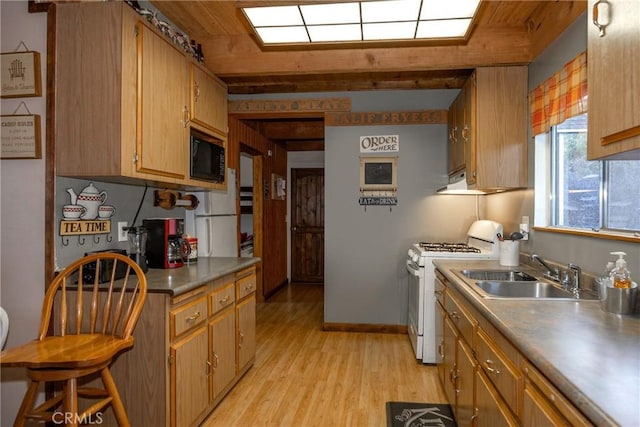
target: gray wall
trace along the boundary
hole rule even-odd
[[[530,253],[538,253],[544,258],[565,264],[571,262],[578,264],[586,271],[599,274],[604,270],[607,261],[615,258],[608,254],[612,251],[623,251],[627,253],[628,268],[636,282],[640,277],[640,244],[565,234],[559,234],[532,230],[529,242],[524,242],[520,250]],[[541,54],[529,67],[529,88],[532,89],[558,70],[565,64],[587,48],[587,14],[585,13]],[[487,196],[487,217],[503,223],[505,230],[512,231],[516,229],[523,214],[529,216],[533,225],[534,203],[533,197],[534,157],[534,147],[533,138],[529,132],[529,190]]]
[[[407,307],[407,274],[405,264],[406,252],[410,245],[420,240],[462,240],[470,223],[476,219],[476,196],[459,197],[435,195],[435,190],[446,183],[446,125],[414,125],[410,126],[397,126],[325,127],[325,276],[324,321],[330,323],[406,325]],[[371,206],[365,208],[358,204],[359,188],[359,137],[367,135],[397,135],[400,139],[398,158],[398,205],[393,207]],[[435,91],[398,91],[360,92],[351,94],[353,111],[387,111],[447,109],[458,90]]]
[[[126,221],[131,227],[144,193],[144,186],[135,186],[100,182],[69,178],[59,177],[56,179],[55,224],[57,235],[55,245],[55,269],[59,270],[87,252],[108,249],[120,249],[129,250],[128,241],[119,242],[117,234],[117,222]],[[78,195],[91,181],[100,192],[104,191],[108,194],[104,204],[113,206],[117,209],[115,215],[111,217],[111,230],[110,234],[74,236],[59,236],[59,229],[62,216],[62,206],[70,203],[70,196],[65,189],[72,188]],[[185,219],[185,209],[180,207],[169,210],[153,206],[154,198],[154,191],[159,188],[148,187],[135,225],[142,225],[143,218],[161,218],[168,217]]]

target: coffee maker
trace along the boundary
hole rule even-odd
[[[166,269],[182,267],[184,264],[184,253],[188,244],[183,237],[184,229],[184,220],[180,218],[151,218],[143,220],[143,225],[147,230],[147,247],[146,256],[149,268],[162,268]]]

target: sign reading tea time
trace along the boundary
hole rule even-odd
[[[378,136],[360,136],[360,152],[364,153],[381,152],[385,153],[394,152],[399,152],[399,135],[382,135]]]

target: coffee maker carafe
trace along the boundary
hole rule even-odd
[[[183,240],[182,236],[184,232],[184,220],[180,218],[151,218],[143,220],[143,224],[148,233],[147,242],[147,261],[150,268],[165,268],[165,269],[182,267],[185,264],[183,259],[184,253]]]
[[[148,270],[148,266],[146,256],[147,229],[141,225],[136,227],[131,227],[127,228],[127,235],[130,247],[129,252],[129,257],[135,261],[142,269],[145,274]]]

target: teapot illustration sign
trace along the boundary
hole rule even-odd
[[[83,189],[80,194],[76,194],[73,188],[66,189],[70,196],[70,204],[63,207],[63,218],[69,220],[93,220],[97,218],[102,219],[107,219],[114,215],[116,211],[115,207],[104,204],[107,199],[107,195],[106,191],[100,191],[91,183]]]

